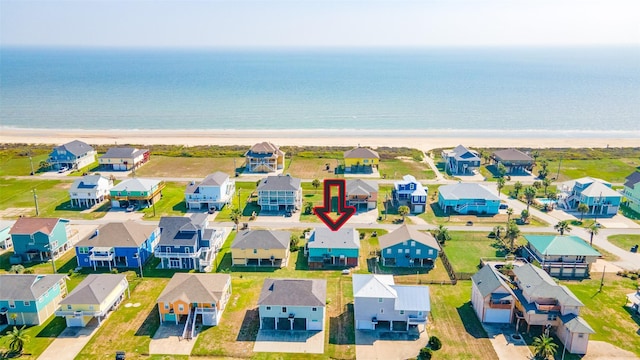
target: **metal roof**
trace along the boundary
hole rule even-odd
[[[607,197],[622,197],[622,195],[616,191],[611,188],[600,182],[593,182],[585,189],[581,193],[581,194],[589,197],[596,198],[600,196]]]
[[[392,285],[397,294],[397,298],[394,304],[394,310],[417,311],[423,311],[430,312],[430,292],[428,286],[414,286]]]
[[[100,180],[104,179],[108,185],[109,179],[103,176],[99,175],[86,175],[81,178],[75,180],[71,186],[70,191],[81,189],[92,189],[97,187]]]
[[[499,201],[500,199],[496,194],[497,190],[494,192],[482,184],[472,183],[456,183],[458,184],[445,185],[439,187],[439,194],[446,200],[456,200],[479,199]]]
[[[375,181],[356,179],[351,180],[346,180],[346,195],[369,195],[372,193],[377,193],[379,190],[379,184]]]
[[[326,303],[326,280],[322,279],[265,279],[257,305],[288,306],[309,306],[324,307]]]
[[[533,247],[539,252],[544,255],[555,256],[600,256],[601,254],[590,246],[583,240],[577,236],[569,235],[524,235],[524,237],[529,243]]]
[[[519,150],[513,148],[509,149],[499,150],[493,153],[493,157],[501,161],[507,161],[505,162],[514,161],[526,161],[533,162],[533,158]]]
[[[124,180],[120,183],[112,188],[111,191],[125,191],[129,192],[134,191],[151,191],[152,188],[158,186],[161,181],[155,179],[137,178],[128,179]]]
[[[353,293],[354,297],[375,298],[397,298],[397,291],[391,286],[394,285],[394,280],[392,275],[376,274],[353,274],[352,277]]]
[[[332,248],[339,249],[337,248],[347,249],[360,248],[360,240],[358,231],[352,228],[343,227],[337,231],[333,231],[327,227],[323,226],[315,229],[307,244],[309,248]]]
[[[149,151],[148,149],[140,149],[129,147],[117,147],[113,148],[109,148],[105,154],[100,157],[102,158],[135,158]]]

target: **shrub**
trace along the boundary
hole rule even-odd
[[[434,336],[431,336],[428,341],[428,347],[433,350],[436,351],[440,349],[441,349],[442,345],[441,341],[438,337]]]
[[[112,274],[118,274],[118,269],[114,268],[110,271]]]
[[[432,351],[430,348],[426,347],[425,347],[421,349],[417,358],[419,360],[430,360],[432,357]]]
[[[629,277],[632,280],[637,280],[639,276],[636,274],[630,274]]]
[[[26,274],[34,274],[34,269],[30,268],[26,268],[28,269],[25,269],[23,273]]]

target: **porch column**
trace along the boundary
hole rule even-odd
[[[278,330],[278,321],[277,314],[274,318],[274,326],[275,330]]]
[[[163,314],[159,312],[160,324],[163,324]]]

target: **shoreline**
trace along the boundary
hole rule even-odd
[[[160,145],[183,145],[187,146],[204,145],[243,145],[250,146],[261,141],[269,141],[280,146],[339,146],[402,147],[411,147],[426,151],[436,148],[453,147],[462,144],[468,147],[516,147],[537,148],[636,147],[640,146],[640,137],[632,132],[570,132],[548,136],[541,135],[542,131],[500,131],[478,130],[473,133],[469,130],[418,130],[414,131],[400,130],[333,130],[327,129],[281,130],[148,130],[141,129],[131,130],[90,130],[36,129],[0,127],[0,143],[50,144],[55,145],[61,144],[77,139],[94,145]]]

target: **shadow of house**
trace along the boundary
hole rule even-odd
[[[458,314],[464,327],[468,334],[476,338],[488,338],[488,336],[477,317],[470,300],[459,307],[457,309]]]
[[[339,345],[355,345],[354,320],[353,304],[351,302],[345,306],[345,311],[336,317],[331,317],[329,320],[329,343]]]
[[[57,338],[66,328],[66,320],[62,317],[56,317],[50,321],[44,328],[40,330],[36,336],[36,338]]]
[[[260,325],[258,308],[253,309],[246,310],[240,329],[236,338],[236,341],[246,341],[253,342],[256,340]]]
[[[157,303],[149,313],[141,325],[136,331],[134,335],[137,336],[148,336],[150,339],[154,336],[160,325],[159,313]]]

